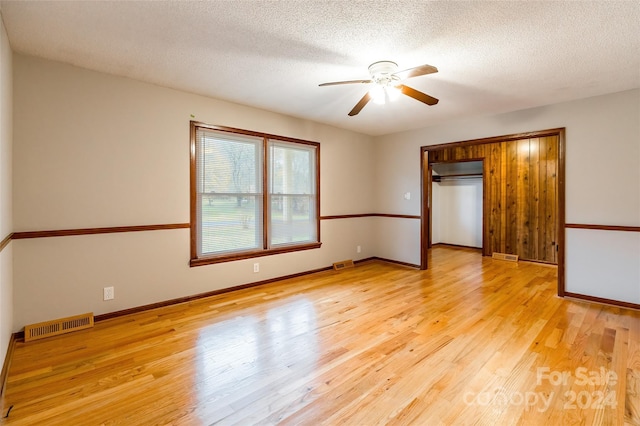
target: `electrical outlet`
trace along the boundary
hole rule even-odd
[[[359,244],[357,247],[357,253],[361,253],[361,247]]]
[[[114,299],[114,287],[107,287],[103,288],[103,300],[110,300]]]
[[[260,268],[260,267],[259,263],[254,263],[253,266],[253,271],[254,273],[258,273]]]

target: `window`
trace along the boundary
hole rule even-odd
[[[191,265],[195,266],[320,247],[319,236],[319,147],[318,143],[230,128],[208,125],[191,121]]]

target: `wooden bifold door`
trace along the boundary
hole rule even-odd
[[[491,230],[499,226],[504,234],[504,241],[500,241],[499,251],[519,255],[521,259],[538,261],[557,264],[557,173],[558,135],[520,140],[503,144],[507,160],[504,183],[502,187],[505,210],[505,223],[489,224]]]

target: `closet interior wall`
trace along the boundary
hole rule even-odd
[[[477,172],[473,174],[464,173],[460,175],[448,176],[444,174],[437,175],[434,164],[434,175],[432,181],[432,244],[447,244],[482,249],[483,240],[483,197],[482,162],[475,162],[474,166],[478,168]],[[466,163],[452,163],[453,166],[463,165]]]

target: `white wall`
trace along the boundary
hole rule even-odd
[[[5,29],[0,14],[0,241],[10,235],[13,229],[12,214],[12,97],[12,54]],[[12,245],[11,243],[0,252],[0,367],[4,363],[6,352],[13,329],[13,284]]]
[[[566,292],[585,294],[597,297],[640,304],[640,233],[636,232],[604,231],[600,230],[566,229],[567,245],[571,247],[588,247],[587,250],[572,250],[568,252],[566,261],[567,267],[566,275],[567,279]]]
[[[420,219],[411,219],[387,217],[376,217],[374,223],[376,239],[376,250],[375,255],[380,258],[398,261],[411,264],[420,267],[420,260],[419,251],[415,253],[415,247],[419,247],[420,241]]]
[[[567,127],[567,222],[640,226],[640,89],[626,92],[494,116],[470,118],[427,128],[375,138],[291,117],[26,56],[13,55],[13,157],[13,186],[4,189],[3,202],[13,199],[13,224],[5,206],[2,210],[3,229],[21,231],[189,222],[189,121],[194,114],[196,120],[321,142],[321,215],[335,215],[373,212],[420,215],[420,146],[559,127]],[[13,325],[2,323],[2,327],[16,331],[31,323],[89,311],[99,314],[327,266],[336,261],[374,256],[420,264],[420,220],[377,217],[321,221],[322,249],[199,267],[189,268],[189,229],[18,240],[5,247],[3,260],[3,314],[11,312],[10,295],[13,280]],[[640,258],[640,249],[616,233],[609,238],[612,249],[601,254],[598,237],[586,231],[579,241],[569,233],[567,240],[567,291],[638,303],[638,284],[632,260]],[[589,268],[608,268],[611,258],[618,258],[617,243],[631,249],[619,275],[606,284],[596,281]],[[3,151],[11,152],[11,119],[8,131],[3,122]],[[102,287],[115,286],[115,301],[102,302]],[[11,166],[11,161],[2,160],[3,186]],[[571,272],[584,267],[586,281]],[[257,261],[262,265],[258,274],[252,273],[252,264]],[[597,265],[590,261],[594,254],[605,256]],[[607,179],[600,179],[600,170],[607,170]],[[9,105],[3,85],[3,104]],[[593,290],[605,286],[604,295]],[[362,245],[362,253],[356,253],[356,245]]]
[[[482,230],[483,196],[482,178],[474,178],[470,179],[446,180],[440,182],[433,182],[432,187],[432,244],[444,243],[472,247],[482,248]]]
[[[406,190],[418,194],[420,187],[420,146],[452,142],[554,128],[566,127],[566,223],[640,226],[640,89],[492,116],[482,116],[445,123],[431,127],[377,137],[376,185],[379,190],[376,197],[378,211],[415,215],[420,214],[420,197],[414,197],[409,201],[398,201],[398,194]],[[610,232],[608,250],[602,251],[597,231],[582,231],[579,241],[568,232],[566,244],[567,291],[635,303],[640,303],[637,275],[629,273],[635,266],[634,259],[640,259],[640,247],[625,242],[629,237],[620,232]],[[392,235],[400,241],[394,245],[403,248],[387,252],[390,258],[411,263],[419,263],[420,245],[414,234],[421,232],[418,221],[408,220],[401,225],[391,221],[380,222],[386,229],[379,231],[386,235]],[[597,281],[598,271],[610,272],[610,282]],[[612,268],[619,259],[627,259],[621,274]],[[573,272],[582,267],[585,276],[580,278]],[[596,253],[602,256],[598,263],[591,262]],[[631,251],[621,258],[622,247]],[[602,288],[596,295],[595,288]]]
[[[368,213],[374,210],[373,185],[374,153],[371,137],[291,117],[17,54],[14,58],[14,231],[27,231],[189,222],[189,123],[192,114],[199,121],[321,142],[321,215]],[[199,267],[189,268],[189,229],[18,240],[13,241],[14,271],[14,331],[30,323],[91,311],[99,314],[328,266],[337,260],[366,258],[375,254],[374,218],[321,221],[321,249]],[[104,286],[115,286],[115,301],[101,301]],[[253,262],[260,262],[260,273],[253,273]],[[362,253],[356,253],[356,245],[362,245]]]

